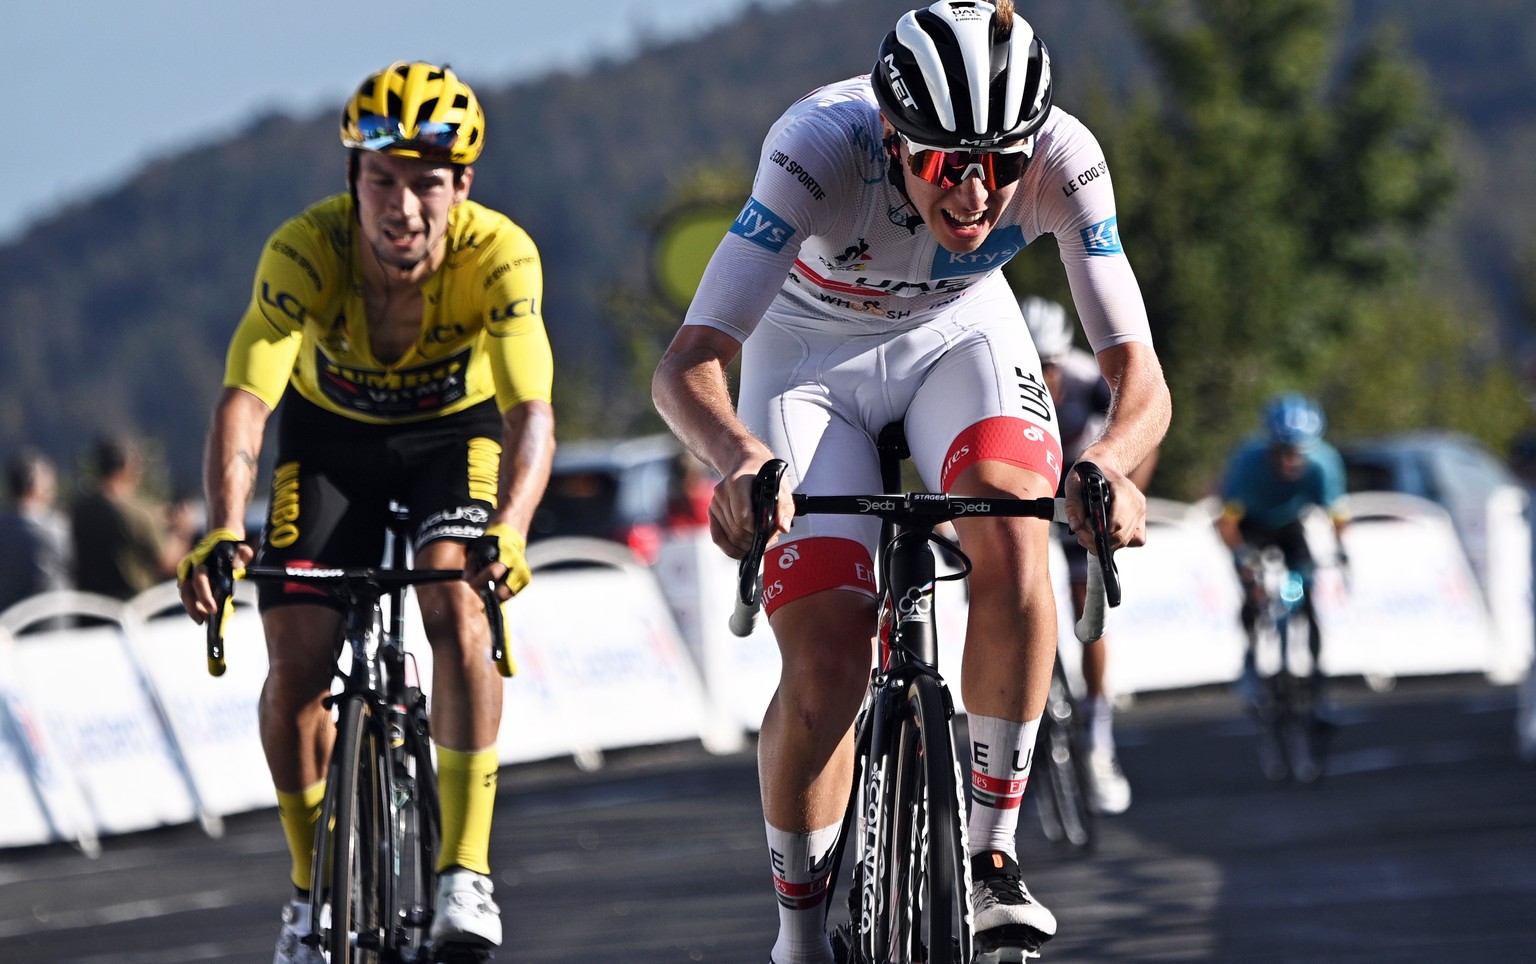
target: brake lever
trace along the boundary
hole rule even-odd
[[[1106,603],[1111,608],[1119,606],[1121,599],[1121,585],[1108,536],[1108,529],[1113,501],[1113,494],[1106,477],[1098,466],[1090,462],[1079,462],[1075,467],[1081,481],[1085,516],[1093,536],[1095,551],[1104,581]]]
[[[225,648],[223,636],[228,618],[233,609],[234,585],[234,561],[239,545],[233,542],[221,542],[213,547],[206,561],[206,567],[214,602],[214,610],[208,619],[206,652],[208,673],[217,678],[225,674],[226,668]]]
[[[760,606],[760,566],[772,533],[772,526],[778,502],[778,493],[788,464],[781,459],[771,459],[763,464],[754,481],[751,497],[755,531],[751,546],[739,563],[737,601],[729,623],[732,632],[739,637],[746,637],[752,633]]]

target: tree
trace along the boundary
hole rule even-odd
[[[1340,14],[1335,0],[1121,0],[1147,52],[1161,90],[1141,93],[1130,107],[1092,123],[1101,131],[1115,182],[1124,239],[1142,287],[1175,402],[1174,422],[1160,458],[1156,490],[1178,498],[1195,498],[1211,489],[1230,445],[1253,428],[1262,399],[1280,389],[1300,389],[1322,397],[1338,434],[1360,434],[1420,424],[1472,429],[1497,446],[1508,441],[1524,414],[1511,377],[1496,364],[1486,319],[1459,318],[1417,281],[1422,264],[1416,243],[1450,199],[1454,182],[1446,127],[1417,68],[1400,51],[1396,36],[1380,32],[1354,51],[1340,52]],[[1502,421],[1489,420],[1489,403],[1511,414]]]
[[[651,378],[679,325],[705,263],[750,192],[749,168],[739,161],[723,159],[699,165],[685,173],[654,208],[640,219],[651,240],[644,277],[628,277],[605,288],[601,300],[604,316],[622,347],[626,365],[621,370],[603,372],[584,359],[562,361],[562,370],[574,373],[566,390],[557,385],[555,400],[564,437],[620,437],[665,429],[651,401]]]

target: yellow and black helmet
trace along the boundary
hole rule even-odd
[[[447,67],[423,62],[399,61],[368,77],[345,105],[339,133],[345,147],[471,165],[481,153],[485,134],[483,112],[472,90]]]

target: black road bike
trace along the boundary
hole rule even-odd
[[[219,613],[227,614],[236,578],[296,583],[326,591],[345,605],[335,649],[338,690],[325,700],[336,716],[336,733],[315,844],[311,897],[312,933],[304,942],[322,950],[331,964],[468,964],[489,959],[485,949],[456,946],[433,948],[428,941],[436,894],[436,862],[440,841],[440,809],[433,761],[427,696],[414,681],[414,658],[406,648],[404,600],[408,586],[461,579],[461,570],[414,570],[406,568],[403,510],[398,510],[390,529],[389,565],[363,568],[233,567],[234,543],[223,544],[210,558],[209,569]],[[480,590],[492,634],[492,655],[503,675],[510,675],[502,616],[493,585]],[[224,673],[223,618],[209,619],[207,654],[210,674]]]
[[[826,904],[829,910],[845,846],[851,843],[852,865],[848,898],[849,921],[835,928],[831,938],[840,960],[849,964],[967,964],[996,960],[995,948],[974,946],[966,832],[966,781],[961,778],[953,728],[954,702],[937,666],[937,639],[933,610],[936,580],[964,578],[972,567],[959,546],[933,531],[943,523],[976,516],[1033,517],[1065,523],[1064,499],[959,498],[940,493],[909,493],[904,495],[794,496],[796,514],[829,513],[870,516],[883,520],[877,564],[879,654],[856,725],[855,775],[834,855]],[[1090,463],[1078,463],[1087,514],[1096,537],[1099,566],[1090,566],[1089,603],[1077,630],[1081,639],[1102,635],[1105,606],[1119,603],[1119,581],[1106,536],[1110,490],[1101,472]],[[730,626],[737,635],[750,635],[760,601],[760,565],[770,534],[785,462],[771,459],[757,476],[754,497],[758,536],[741,562],[737,604]],[[899,433],[889,430],[880,439],[883,483],[890,490],[899,487],[899,463],[908,454]],[[959,573],[937,576],[935,544],[961,562]]]

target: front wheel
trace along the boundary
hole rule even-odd
[[[354,695],[343,704],[338,721],[338,736],[334,747],[327,812],[321,817],[327,828],[325,852],[317,855],[317,867],[326,875],[321,912],[321,933],[330,964],[377,964],[385,942],[384,910],[388,883],[386,831],[388,815],[385,793],[387,777],[380,764],[386,759],[381,743],[382,736],[367,701]]]
[[[888,883],[895,912],[893,945],[899,960],[937,964],[962,964],[971,960],[971,908],[963,793],[953,739],[950,705],[938,680],[922,674],[910,683],[899,728],[894,808],[896,832],[893,836]]]
[[[415,728],[404,735],[396,765],[394,815],[396,876],[394,945],[404,956],[412,949],[420,949],[426,944],[434,909],[436,882],[435,866],[440,844],[440,808],[425,716],[415,719],[408,713],[404,723]]]

